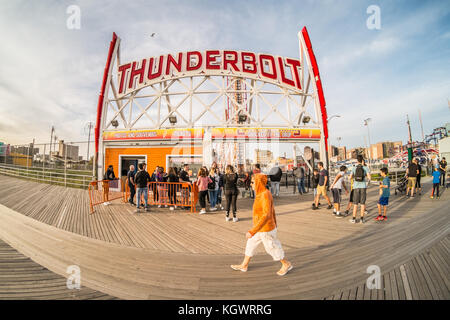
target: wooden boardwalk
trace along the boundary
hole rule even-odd
[[[448,236],[423,252],[389,272],[382,273],[380,279],[380,289],[368,289],[366,282],[361,283],[351,288],[341,289],[334,294],[324,299],[327,300],[450,300],[450,236]]]
[[[103,300],[116,299],[110,296],[83,286],[79,289],[68,289],[66,285],[66,278],[56,274],[41,266],[19,252],[4,242],[0,240],[0,300],[11,299],[51,299],[58,300],[62,299],[81,300]]]
[[[240,261],[245,245],[245,233],[251,226],[251,202],[247,199],[239,200],[238,207],[248,209],[238,211],[239,223],[225,222],[223,212],[200,215],[179,211],[171,212],[166,209],[154,209],[149,213],[134,215],[132,207],[117,202],[110,206],[100,206],[95,214],[90,215],[86,191],[41,184],[0,176],[0,237],[33,260],[64,276],[67,265],[76,264],[82,268],[84,285],[120,298],[154,299],[320,299],[342,295],[343,290],[352,290],[365,282],[368,276],[365,269],[370,265],[379,265],[384,277],[404,264],[408,275],[408,262],[444,241],[440,248],[439,265],[421,265],[431,270],[425,278],[431,278],[435,273],[432,268],[440,270],[439,276],[448,282],[448,261],[442,250],[448,250],[447,239],[450,228],[449,213],[450,197],[445,192],[439,201],[430,200],[427,194],[409,201],[392,195],[388,222],[375,222],[377,189],[371,188],[369,194],[369,215],[365,224],[350,224],[348,218],[336,219],[329,210],[311,211],[312,195],[294,196],[276,199],[276,206],[279,234],[288,258],[294,263],[295,268],[287,277],[281,278],[275,275],[278,267],[266,254],[257,255],[247,273],[234,272],[228,266]],[[439,297],[448,298],[448,291],[442,289]],[[424,182],[424,191],[428,193],[430,185]]]

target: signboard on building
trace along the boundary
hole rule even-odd
[[[297,129],[275,128],[211,128],[211,136],[213,140],[223,139],[224,140],[285,140],[289,141],[294,140],[316,140],[320,138],[320,129]],[[204,137],[204,129],[199,128],[197,129],[171,129],[149,130],[115,131],[105,132],[103,137],[104,141],[129,140],[176,140],[202,140]]]

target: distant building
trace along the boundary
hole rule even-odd
[[[343,147],[339,147],[338,150],[338,161],[341,161],[346,159],[346,152],[347,154],[346,148],[344,145]]]
[[[70,145],[64,143],[64,140],[59,140],[59,148],[58,155],[60,158],[69,160],[78,161],[79,157],[79,148],[78,146]]]
[[[393,142],[388,142],[381,142],[371,145],[370,150],[372,159],[377,159],[379,160],[393,157],[395,155],[403,151],[403,146],[401,141]]]
[[[262,167],[266,167],[267,166],[271,163],[273,159],[273,155],[272,151],[268,150],[266,150],[256,149],[254,153],[254,163],[259,163]]]
[[[450,160],[450,137],[446,137],[444,138],[439,140],[439,150],[440,158],[441,160],[444,156],[446,158],[447,162]]]

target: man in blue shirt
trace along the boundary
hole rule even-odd
[[[390,192],[390,179],[388,176],[388,170],[385,166],[384,168],[381,168],[381,175],[383,178],[382,182],[380,182],[380,197],[378,203],[378,210],[379,216],[374,220],[379,221],[386,221],[387,219],[386,212],[387,214],[387,207],[389,202]],[[383,206],[383,216],[381,212]]]
[[[356,223],[356,218],[358,203],[361,207],[361,214],[360,223],[364,223],[364,217],[366,197],[366,191],[371,179],[368,167],[362,164],[364,160],[362,155],[357,155],[357,166],[353,168],[349,179],[354,179],[353,188],[354,192],[353,197],[353,202],[354,206],[353,211],[353,216],[350,222],[352,223]]]

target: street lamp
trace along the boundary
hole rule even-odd
[[[368,119],[364,119],[364,126],[367,126],[368,134],[369,149],[368,152],[369,160],[369,164],[370,166],[370,161],[372,157],[371,152],[371,142],[370,138],[369,123],[372,119],[370,118],[366,118]]]
[[[327,166],[328,170],[330,170],[330,163],[331,149],[331,145],[329,142],[328,147],[327,154],[328,152],[326,159],[327,157],[327,163],[328,161]],[[331,116],[327,119],[328,127],[330,122],[333,118],[339,118],[342,116],[338,115],[333,115]],[[330,138],[329,140],[331,140]]]

